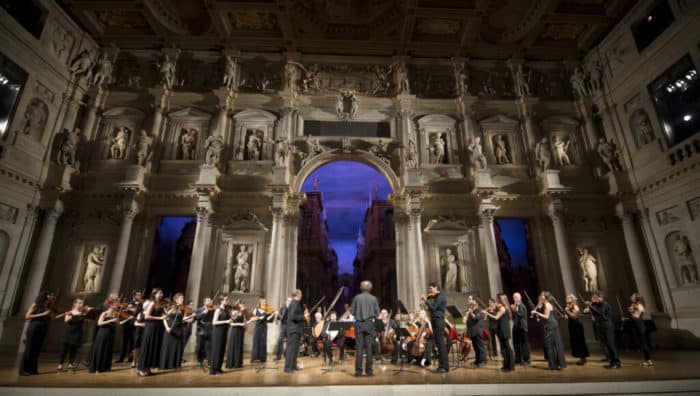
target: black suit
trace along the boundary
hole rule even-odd
[[[279,313],[280,319],[281,317],[280,323],[281,323],[280,327],[280,331],[277,344],[276,351],[276,360],[280,360],[283,352],[284,346],[284,340],[287,336],[287,323],[286,325],[288,314],[288,308],[289,307],[285,306],[279,309]]]
[[[512,310],[513,318],[513,340],[515,364],[529,364],[531,360],[528,339],[528,311],[524,304],[520,303]]]
[[[612,321],[610,305],[605,300],[604,302],[591,304],[590,309],[593,319],[597,325],[596,327],[599,339],[605,355],[610,362],[611,365],[619,365],[620,363],[615,344],[615,334],[614,325]]]
[[[285,354],[285,372],[291,372],[297,369],[297,358],[300,338],[303,332],[305,320],[304,315],[304,311],[300,301],[293,299],[289,306],[288,310],[286,326],[287,328],[287,346]]]
[[[372,343],[375,337],[374,321],[379,312],[379,306],[375,297],[366,291],[360,294],[355,296],[352,302],[350,310],[355,319],[356,349],[356,356],[355,375],[362,374],[362,366],[363,352],[367,354],[367,358],[365,368],[365,372],[368,376],[373,374],[372,367]]]
[[[477,307],[471,314],[467,313],[467,329],[468,335],[471,339],[473,348],[475,353],[475,364],[486,364],[487,362],[486,353],[483,342],[483,314],[481,309]]]
[[[445,343],[445,333],[444,333],[446,324],[444,319],[446,306],[446,297],[442,294],[438,294],[435,298],[426,300],[426,304],[430,312],[431,318],[431,324],[434,336],[434,342],[437,344],[439,356],[439,369],[449,370],[449,365],[447,347]]]

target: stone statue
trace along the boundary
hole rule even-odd
[[[157,66],[161,75],[161,82],[165,89],[172,90],[172,89],[176,82],[175,78],[176,68],[175,61],[171,60],[169,55],[165,54],[164,58],[162,63],[157,64]]]
[[[403,60],[402,62],[397,62],[392,65],[396,87],[397,87],[397,94],[410,94],[410,86],[408,76],[408,72],[406,64]]]
[[[238,65],[237,60],[230,55],[226,55],[226,61],[225,70],[223,80],[223,84],[229,91],[236,89],[236,74]]]
[[[224,142],[221,136],[217,135],[212,135],[207,138],[204,145],[205,153],[205,164],[211,166],[218,166],[220,162],[221,157],[221,153],[224,147]]]
[[[687,237],[677,234],[672,243],[672,256],[680,274],[681,282],[682,285],[696,283],[700,282],[699,274],[690,243]]]
[[[471,165],[478,170],[487,170],[487,162],[486,157],[483,152],[483,148],[480,142],[480,137],[474,137],[468,145],[467,148],[469,154]]]
[[[28,104],[24,114],[25,122],[22,132],[25,134],[40,140],[42,136],[48,119],[48,109],[45,103],[38,99],[34,98]]]
[[[545,171],[550,168],[551,162],[551,156],[552,156],[548,139],[545,136],[541,141],[536,144],[535,149],[535,158],[538,164],[542,171]]]
[[[431,145],[428,150],[429,150],[429,162],[432,164],[441,164],[445,162],[445,145],[446,145],[445,141],[442,137],[442,134],[438,133],[433,140]]]
[[[80,129],[76,128],[71,131],[64,128],[63,131],[63,139],[60,145],[57,160],[58,165],[75,165],[75,158],[80,138]]]
[[[85,77],[89,82],[91,79],[91,75],[92,71],[93,61],[91,53],[86,48],[73,59],[69,67],[70,75],[75,78]]]
[[[299,76],[299,71],[295,63],[291,62],[287,62],[284,67],[285,77],[285,90],[291,92],[296,92],[298,84]]]
[[[529,81],[532,72],[525,73],[523,69],[523,65],[519,64],[514,74],[514,82],[515,92],[517,97],[529,97],[531,93],[528,81]]]
[[[455,87],[456,93],[461,96],[466,96],[470,95],[469,86],[469,77],[466,65],[464,63],[460,62],[453,61],[453,68],[456,86]]]
[[[391,82],[389,76],[391,70],[379,65],[375,65],[372,69],[374,75],[374,79],[373,83],[374,87],[372,91],[373,94],[377,94],[379,93],[383,94],[387,94],[391,86]]]
[[[113,70],[113,64],[109,57],[108,53],[103,53],[100,57],[97,63],[96,67],[96,71],[93,77],[92,81],[92,85],[96,86],[101,87],[108,85],[111,81]]]
[[[598,92],[602,87],[602,82],[603,73],[602,67],[599,60],[595,60],[588,64],[587,69],[590,84],[593,92]]]
[[[116,130],[114,137],[111,140],[110,151],[110,155],[112,159],[125,159],[126,153],[127,143],[129,139],[129,130],[125,127],[121,127]]]
[[[301,79],[301,87],[303,92],[308,92],[312,90],[316,91],[320,89],[320,83],[318,79],[319,70],[316,64],[308,68],[302,64],[294,61],[289,61],[288,63],[298,66],[303,72]]]
[[[248,140],[246,144],[246,148],[248,160],[257,161],[261,159],[262,143],[260,139],[254,131],[248,135]]]
[[[443,256],[442,265],[445,269],[445,279],[443,285],[443,289],[447,292],[458,291],[457,286],[457,282],[458,268],[457,261],[455,256],[450,249],[445,249],[445,255]]]
[[[574,94],[580,98],[588,97],[590,93],[586,84],[585,77],[580,67],[578,65],[570,78],[570,80]]]
[[[182,134],[180,138],[182,157],[183,160],[194,160],[196,156],[196,151],[198,131],[193,128],[188,129],[182,128]]]
[[[597,147],[597,152],[601,159],[609,169],[609,170],[620,171],[622,170],[622,166],[620,160],[620,151],[612,140],[613,139],[607,140],[603,136],[599,140]]]
[[[309,135],[307,135],[306,140],[308,152],[308,156],[311,157],[322,153],[328,150],[328,148],[320,143],[318,137],[313,137],[313,138]]]
[[[336,111],[338,118],[344,121],[355,118],[357,114],[359,109],[359,105],[357,99],[355,91],[349,90],[343,90],[338,93],[337,97],[336,106]]]
[[[589,252],[587,248],[578,248],[577,250],[579,257],[579,264],[583,275],[584,287],[584,291],[589,292],[598,291],[598,277],[597,260]]]
[[[150,161],[152,153],[153,137],[149,136],[146,130],[142,129],[140,132],[139,137],[137,143],[137,165],[145,167]]]
[[[86,258],[86,266],[83,278],[84,285],[83,292],[97,292],[97,286],[99,286],[102,269],[105,263],[107,246],[105,245],[95,245]]]
[[[552,138],[552,145],[554,149],[554,155],[555,161],[557,165],[562,166],[571,165],[571,162],[567,152],[570,142],[570,140],[565,141],[557,135]]]
[[[382,139],[379,139],[376,144],[371,146],[369,151],[379,158],[381,160],[390,166],[390,155],[388,151],[389,142]]]
[[[246,245],[241,245],[240,250],[236,256],[237,263],[234,278],[234,290],[236,291],[247,292],[249,284],[249,275],[250,263],[249,263],[251,252],[247,250]]]
[[[642,110],[638,110],[633,114],[632,129],[637,133],[639,145],[645,145],[650,143],[654,141],[654,134],[652,126],[648,116],[646,112]]]
[[[506,139],[504,135],[497,135],[494,139],[494,151],[495,157],[497,164],[507,164],[511,163],[510,159],[509,159],[507,146]]]
[[[274,143],[274,158],[275,166],[282,167],[286,166],[287,162],[288,152],[289,148],[287,142],[285,138],[277,138]]]
[[[418,167],[418,154],[415,142],[413,140],[409,140],[407,149],[406,154],[406,166],[410,169],[414,169]]]
[[[343,137],[341,140],[341,148],[343,153],[351,153],[352,151],[352,142],[350,138],[348,137]]]

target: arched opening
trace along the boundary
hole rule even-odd
[[[359,282],[366,278],[374,283],[373,293],[383,306],[393,306],[397,299],[396,264],[396,241],[393,218],[394,210],[387,198],[393,190],[389,180],[374,167],[357,161],[340,160],[323,163],[307,174],[300,186],[300,191],[306,193],[307,199],[300,209],[297,252],[297,284],[312,305],[323,296],[331,299],[341,285],[347,289],[335,307],[342,314],[342,308],[358,290]]]

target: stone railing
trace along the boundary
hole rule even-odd
[[[671,165],[674,166],[682,162],[687,159],[689,159],[695,155],[696,156],[700,155],[700,137],[692,137],[673,147],[669,152],[668,157]]]

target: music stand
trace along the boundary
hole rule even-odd
[[[399,313],[404,314],[408,314],[408,311],[400,299],[399,301],[398,299],[397,304],[399,312]]]
[[[400,327],[397,330],[397,336],[400,349],[403,340],[411,335],[406,328]],[[399,350],[399,355],[400,365],[398,369],[394,369],[393,372],[394,375],[405,372],[415,373],[414,371],[406,370],[404,368],[404,359],[401,355],[401,350]],[[409,352],[406,353],[410,356]]]

